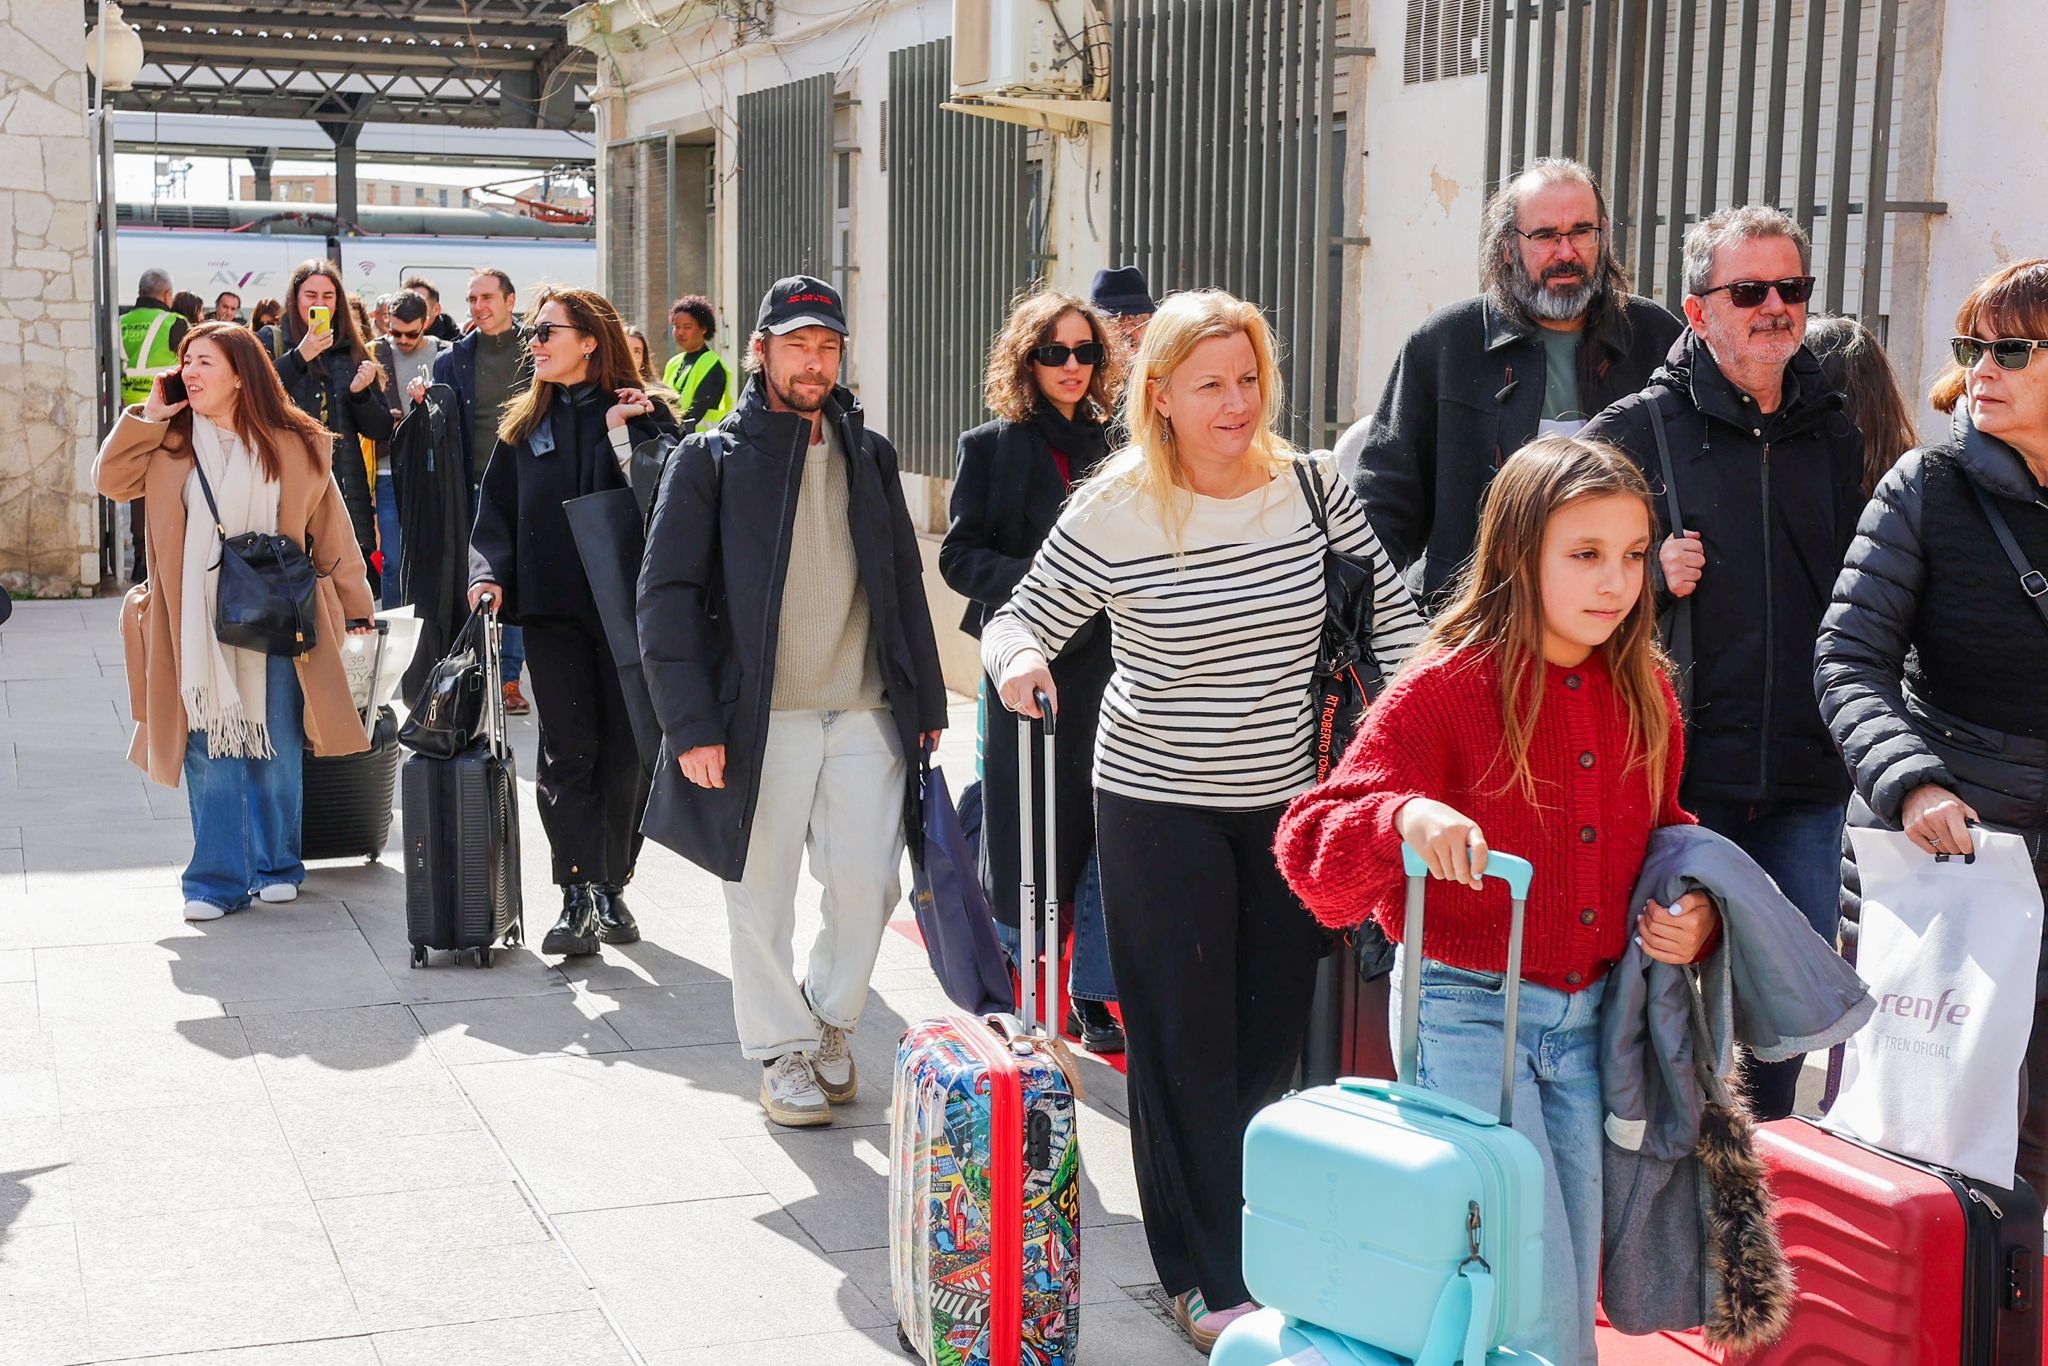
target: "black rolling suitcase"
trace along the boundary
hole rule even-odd
[[[484,733],[462,751],[446,759],[415,752],[404,764],[402,801],[407,919],[413,968],[427,965],[429,950],[472,952],[479,967],[490,965],[493,946],[523,944],[515,760],[506,740],[501,690],[485,687]],[[481,665],[486,681],[498,678],[500,627],[493,612],[486,615]]]
[[[309,860],[354,857],[378,860],[390,831],[401,755],[395,715],[389,706],[378,707],[373,718],[367,705],[362,713],[371,744],[367,753],[323,757],[305,756],[302,781],[303,803],[301,858]],[[373,705],[389,624],[378,621],[375,628],[370,681]]]

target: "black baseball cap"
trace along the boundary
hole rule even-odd
[[[823,326],[843,335],[848,334],[841,294],[830,285],[814,277],[799,275],[780,279],[769,289],[762,302],[756,325],[756,331],[779,336],[807,326]]]
[[[1156,313],[1156,304],[1150,295],[1144,276],[1138,267],[1129,266],[1098,270],[1093,279],[1090,294],[1090,303],[1101,312],[1114,316],[1141,316]]]

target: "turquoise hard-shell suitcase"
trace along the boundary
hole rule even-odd
[[[1211,1355],[1211,1366],[1410,1366],[1408,1360],[1289,1318],[1274,1309],[1262,1309],[1234,1322],[1220,1336]],[[1507,1348],[1483,1354],[1483,1366],[1552,1366],[1543,1358]],[[1456,1364],[1460,1359],[1454,1354],[1440,1360]],[[1413,1366],[1436,1366],[1425,1361]],[[1472,1366],[1480,1366],[1481,1358],[1475,1358]]]
[[[1512,1129],[1512,1049],[1505,1049],[1499,1116],[1405,1082],[1348,1078],[1291,1095],[1257,1114],[1245,1133],[1243,1263],[1246,1285],[1258,1303],[1359,1342],[1414,1359],[1426,1344],[1441,1299],[1459,1289],[1465,1264],[1485,1266],[1494,1280],[1486,1351],[1528,1335],[1541,1318],[1543,1182],[1542,1161],[1530,1139]],[[1404,846],[1408,878],[1403,960],[1400,1072],[1415,1076],[1425,865]],[[1525,906],[1532,870],[1524,859],[1491,853],[1485,875],[1507,881],[1513,898],[1505,1005],[1509,1038],[1518,1012]]]

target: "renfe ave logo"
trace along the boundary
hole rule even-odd
[[[1967,1019],[1971,1011],[1971,1006],[1960,1002],[1951,1003],[1953,988],[1943,991],[1938,1000],[1904,994],[1884,993],[1878,1007],[1878,1014],[1928,1021],[1927,1033],[1932,1034],[1938,1026],[1960,1027]]]

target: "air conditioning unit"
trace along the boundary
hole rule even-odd
[[[1088,42],[1090,25],[1098,20],[1092,0],[954,0],[952,85],[955,98],[1090,99],[1093,95]]]

